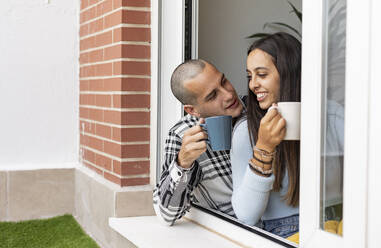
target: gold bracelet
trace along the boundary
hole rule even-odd
[[[275,156],[276,152],[276,150],[272,151],[274,152],[269,152],[265,150],[259,148],[255,146],[254,146],[253,150],[258,152],[261,156],[262,157],[267,158],[271,158],[271,159]]]

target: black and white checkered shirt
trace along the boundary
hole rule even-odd
[[[193,201],[205,207],[214,209],[233,216],[233,211],[231,203],[232,187],[232,181],[230,159],[229,151],[221,151],[213,152],[209,144],[206,151],[196,160],[191,168],[187,170],[181,167],[177,163],[177,156],[180,150],[184,133],[188,129],[198,124],[198,119],[190,115],[186,115],[171,129],[165,143],[165,161],[163,165],[160,180],[154,191],[154,206],[157,215],[162,217],[166,223],[172,225],[175,221],[183,216],[190,207],[190,202]]]
[[[168,225],[173,225],[175,221],[183,216],[190,207],[191,202],[229,215],[234,216],[233,209],[231,203],[232,189],[232,174],[229,151],[213,151],[208,144],[207,150],[196,160],[190,169],[184,169],[177,164],[177,156],[180,150],[185,131],[198,124],[198,118],[190,115],[186,115],[171,129],[165,143],[165,161],[163,165],[160,180],[153,192],[153,198],[154,208],[157,216],[164,220]]]

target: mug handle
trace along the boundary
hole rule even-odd
[[[200,127],[206,132],[207,132],[207,124],[205,123],[199,123]],[[205,139],[205,141],[209,144],[211,144],[209,138]]]
[[[278,111],[278,106],[270,106],[267,111],[268,112],[273,109],[277,109]]]

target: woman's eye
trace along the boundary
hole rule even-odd
[[[263,78],[267,76],[267,74],[258,74],[259,77]]]
[[[252,77],[250,76],[252,75],[247,75],[247,79],[250,81]]]

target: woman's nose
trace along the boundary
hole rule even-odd
[[[252,78],[249,83],[249,88],[254,91],[256,89],[260,87],[260,85],[258,81],[253,79],[254,78]]]

